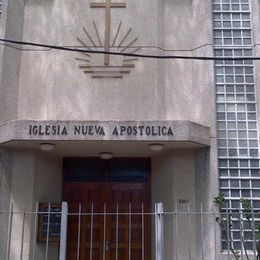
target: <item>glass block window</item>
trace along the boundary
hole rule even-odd
[[[0,0],[0,16],[2,14],[3,0]]]
[[[224,194],[228,202],[227,206],[231,212],[235,212],[240,206],[240,197],[248,198],[256,211],[260,211],[260,178],[259,149],[256,107],[256,100],[254,70],[254,65],[253,61],[247,60],[215,60],[215,70],[216,98],[218,142],[219,174],[219,178],[220,192]],[[253,53],[251,23],[250,0],[213,0],[213,19],[214,41],[214,55],[218,58],[245,57],[252,57]],[[235,249],[239,249],[241,244],[234,231],[232,236]]]

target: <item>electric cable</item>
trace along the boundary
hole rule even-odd
[[[65,51],[75,52],[91,54],[107,54],[116,56],[133,57],[137,58],[156,59],[164,59],[164,60],[168,59],[175,60],[179,59],[186,60],[206,60],[210,61],[225,60],[233,60],[231,61],[240,60],[260,60],[260,57],[247,56],[245,57],[240,56],[238,57],[223,57],[201,56],[196,56],[164,55],[152,55],[146,54],[126,53],[110,51],[90,50],[88,49],[67,47],[55,45],[44,44],[32,42],[16,41],[17,40],[6,39],[0,38],[0,42],[9,43],[27,46],[31,46],[44,48],[60,50]]]
[[[127,47],[133,49],[137,49],[135,48],[142,49],[155,49],[164,52],[192,52],[197,50],[208,46],[212,46],[212,44],[205,44],[198,46],[191,49],[167,49],[160,47],[162,46],[150,45],[134,45],[130,46],[122,45],[121,48],[123,48]],[[33,48],[23,48],[7,44],[8,43],[0,43],[0,46],[5,46],[18,50],[25,52],[28,51],[28,52],[39,51],[43,51],[43,52],[52,50],[49,48],[43,48],[39,49]],[[61,47],[76,48],[80,48],[83,46],[73,45],[64,45]],[[102,48],[105,46],[89,45],[87,46],[90,48]],[[111,46],[111,49],[118,48],[117,46]],[[253,46],[257,46],[257,44]]]

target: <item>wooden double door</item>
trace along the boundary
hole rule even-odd
[[[68,217],[68,250],[67,254],[69,260],[79,259],[84,260],[90,259],[95,260],[146,260],[150,259],[150,217],[144,213],[150,212],[149,162],[147,159],[116,159],[109,161],[102,161],[98,159],[80,159],[70,158],[66,160],[74,160],[73,164],[79,160],[79,164],[85,160],[84,168],[90,167],[91,174],[94,174],[93,170],[97,172],[96,176],[98,181],[91,177],[87,177],[88,182],[83,178],[74,178],[77,172],[81,172],[81,176],[84,176],[81,166],[75,171],[73,176],[66,177],[72,170],[64,164],[63,200],[67,201],[69,206],[69,213],[74,213]],[[97,177],[100,174],[100,168],[103,173],[103,177]],[[93,163],[98,165],[93,167]],[[89,160],[90,164],[85,162]]]

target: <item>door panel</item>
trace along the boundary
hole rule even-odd
[[[110,259],[116,259],[116,249],[118,248],[118,259],[129,259],[129,254],[131,254],[131,259],[142,259],[142,253],[144,252],[147,260],[149,246],[148,237],[142,241],[142,237],[150,233],[150,224],[149,218],[142,214],[142,212],[149,212],[149,190],[146,184],[128,184],[114,183],[108,187],[111,202],[110,207],[113,212],[121,212],[116,216],[112,216],[110,228],[108,232],[112,234],[111,243]],[[131,212],[131,216],[128,214],[120,215],[120,213],[128,213]],[[117,245],[116,241],[118,241],[118,247]]]
[[[91,253],[94,259],[102,259],[103,245],[104,222],[102,216],[93,216],[92,221],[91,220],[91,215],[87,214],[89,215],[84,215],[79,218],[79,216],[69,216],[68,221],[68,259],[77,259],[78,236],[79,230],[79,222],[80,224],[80,259],[89,259]],[[81,213],[91,213],[92,211],[96,213],[100,213],[104,212],[104,205],[106,198],[106,183],[98,183],[98,185],[94,183],[72,183],[64,183],[64,200],[68,202],[69,208],[69,213],[78,213],[81,206]],[[92,228],[92,240],[91,237],[91,226]],[[92,248],[92,252],[90,252],[90,248]]]
[[[63,200],[68,202],[69,208],[69,213],[77,213],[80,211],[79,204],[83,213],[88,213],[79,217],[78,215],[70,215],[68,219],[68,259],[72,260],[77,259],[78,239],[80,240],[80,247],[79,254],[81,260],[85,260],[90,259],[91,254],[93,260],[103,260],[105,255],[105,260],[128,260],[131,253],[131,260],[150,259],[150,219],[141,212],[150,212],[150,193],[149,182],[143,182],[139,183],[133,182],[129,183],[121,182],[107,182],[88,182],[64,181],[63,188]],[[125,214],[131,212],[131,215]],[[91,215],[91,212],[96,213]],[[142,254],[145,256],[143,259]]]

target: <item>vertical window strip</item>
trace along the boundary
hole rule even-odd
[[[217,120],[218,142],[219,176],[220,192],[224,194],[227,200],[229,209],[234,211],[239,208],[239,200],[241,197],[248,198],[256,211],[260,211],[260,168],[259,151],[258,132],[256,110],[256,102],[254,65],[252,61],[239,61],[226,60],[215,62],[215,76]],[[215,57],[253,57],[251,18],[250,5],[250,0],[213,0],[213,9],[214,53]],[[239,239],[232,241],[236,249],[240,249]],[[233,234],[238,231],[233,230]]]
[[[3,0],[0,0],[0,17],[2,13],[3,4]]]

